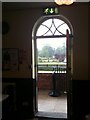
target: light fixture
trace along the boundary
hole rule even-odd
[[[77,0],[55,0],[55,3],[59,5],[64,5],[62,4],[69,5],[76,1]]]

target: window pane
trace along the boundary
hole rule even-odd
[[[37,31],[36,36],[48,36],[52,35],[50,36],[55,35],[53,36],[58,35],[64,35],[62,34],[66,35],[66,29],[70,30],[69,31],[69,33],[71,33],[70,29],[67,24],[63,21],[59,19],[53,18],[51,19],[49,19],[45,21],[42,23],[41,24]]]
[[[68,26],[66,25],[68,24],[64,24],[62,25],[58,28],[58,32],[59,31],[66,35],[66,31],[68,28],[70,34],[70,30]]]
[[[46,33],[49,29],[46,27],[42,25],[41,24],[37,32],[36,36],[41,36]]]
[[[54,23],[56,27],[56,28],[63,23],[65,22],[63,21],[58,19],[54,19]]]
[[[47,26],[49,29],[52,23],[52,19],[49,19],[45,21],[42,23],[42,24]]]

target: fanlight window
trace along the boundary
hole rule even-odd
[[[37,36],[51,36],[62,35],[66,35],[66,29],[70,30],[69,31],[69,34],[71,34],[71,31],[69,27],[66,23],[64,23],[66,22],[59,19],[55,18],[51,18],[47,20],[42,23],[41,24],[38,29],[36,35]]]

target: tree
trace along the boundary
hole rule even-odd
[[[59,60],[60,62],[64,61],[66,54],[66,46],[63,44],[62,48],[61,46],[56,49],[55,52],[55,58]]]
[[[49,58],[52,57],[53,57],[54,53],[54,50],[51,46],[47,45],[43,47],[41,51],[39,51],[38,55],[41,57],[46,57],[48,60],[49,62]]]

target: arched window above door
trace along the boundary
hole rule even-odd
[[[51,36],[62,35],[66,35],[66,31],[68,28],[70,35],[71,33],[69,26],[65,23],[66,22],[57,18],[50,18],[41,23],[37,31],[36,36]]]
[[[32,38],[34,39],[39,38],[44,38],[57,37],[61,37],[59,36],[63,37],[66,37],[66,29],[68,29],[69,33],[69,35],[73,36],[73,28],[70,22],[67,18],[62,15],[49,15],[47,16],[43,16],[38,19],[33,28],[32,34]]]

